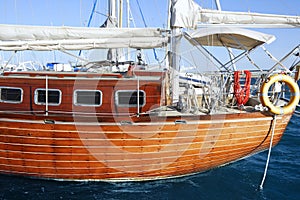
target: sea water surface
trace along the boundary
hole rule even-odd
[[[226,166],[211,170],[207,172],[185,177],[166,180],[140,182],[118,183],[88,182],[63,182],[32,179],[15,176],[0,175],[0,199],[32,199],[36,200],[41,199],[82,199],[86,200],[95,199],[115,199],[130,200],[151,199],[155,200],[162,199],[273,199],[300,199],[300,126],[299,117],[293,116],[280,143],[272,149],[271,157],[267,175],[263,189],[261,191],[259,188],[263,175],[268,152],[266,151],[245,159]]]

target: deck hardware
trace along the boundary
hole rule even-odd
[[[188,123],[184,120],[175,120],[175,124],[186,124]]]
[[[123,125],[131,125],[134,124],[130,121],[121,121],[120,124]]]
[[[45,119],[44,122],[46,124],[55,124],[55,120],[47,119]]]

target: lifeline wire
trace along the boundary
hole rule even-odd
[[[272,132],[271,136],[269,149],[268,153],[267,160],[264,172],[264,175],[260,185],[260,188],[262,191],[263,187],[263,186],[266,176],[269,163],[271,152],[273,140],[275,129],[276,119],[276,115],[274,115],[272,127]]]

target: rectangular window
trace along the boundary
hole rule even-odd
[[[23,96],[23,90],[20,88],[1,87],[0,88],[0,102],[11,103],[21,103],[23,99],[22,94]]]
[[[59,105],[61,102],[61,91],[57,89],[48,89],[48,104],[51,105]],[[46,103],[46,89],[36,89],[35,92],[35,104],[41,105],[45,105]]]
[[[101,106],[102,102],[102,92],[98,90],[76,90],[74,93],[74,103],[75,105],[88,106]]]
[[[143,107],[145,104],[145,92],[140,90],[139,93],[137,91],[135,90],[121,90],[116,92],[116,104],[121,107],[137,107],[138,103],[139,104],[139,107]],[[138,93],[139,95],[139,97],[138,97]],[[138,102],[138,98],[139,100],[139,102]]]

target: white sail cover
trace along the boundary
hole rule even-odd
[[[172,0],[171,13],[171,25],[172,27],[189,28],[196,28],[198,20],[198,14],[200,10],[200,7],[192,0]]]
[[[162,47],[168,42],[168,38],[162,34],[162,30],[155,28],[105,28],[71,27],[36,26],[16,25],[0,25],[0,50],[10,51],[19,50],[34,50],[38,51],[51,50],[82,50],[108,48],[151,48]]]
[[[199,30],[186,32],[186,37],[191,43],[195,45],[200,44],[204,46],[224,46],[233,48],[238,49],[246,50],[250,50],[254,48],[259,45],[266,43],[270,43],[275,40],[275,36],[251,30],[232,27],[211,27],[207,28],[199,28]]]
[[[248,27],[262,27],[269,28],[276,27],[287,28],[300,27],[300,16],[278,15],[270,14],[266,14],[246,12],[235,12],[223,11],[204,9],[199,9],[198,23],[210,24],[213,25],[220,24],[233,25],[237,24],[238,25],[244,25]]]
[[[270,28],[287,28],[300,27],[300,16],[279,15],[269,14],[265,14],[246,12],[234,12],[214,10],[207,9],[203,9],[192,0],[172,0],[171,13],[172,13],[171,20],[171,27],[194,28],[204,26],[232,26],[236,25],[245,27]]]

